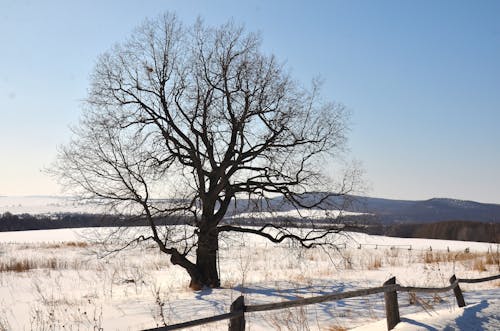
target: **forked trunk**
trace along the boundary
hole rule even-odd
[[[198,236],[198,245],[196,253],[196,268],[198,272],[196,273],[195,277],[191,274],[190,288],[197,290],[207,287],[215,288],[220,287],[220,281],[217,266],[218,236],[217,227],[201,227]]]

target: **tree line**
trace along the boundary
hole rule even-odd
[[[338,229],[365,233],[373,235],[381,235],[393,237],[454,240],[500,243],[500,224],[470,221],[453,220],[429,223],[411,223],[383,224],[373,219],[369,223],[365,216],[348,215],[343,217],[342,221],[336,220],[335,224]],[[7,212],[0,214],[0,232],[70,228],[150,226],[148,219],[119,215],[64,213],[47,215],[15,214]],[[230,223],[242,226],[263,226],[267,224],[273,224],[277,226],[283,226],[301,228],[307,228],[310,224],[310,220],[298,218],[283,217],[270,220],[257,220],[253,218],[233,220],[226,220],[221,223],[226,224]],[[190,224],[191,218],[156,217],[155,224],[172,225]],[[332,224],[326,221],[316,223],[316,228],[332,228]]]

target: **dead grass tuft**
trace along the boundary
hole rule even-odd
[[[309,279],[303,274],[294,274],[289,277],[290,281],[299,283],[303,283],[307,281]]]
[[[432,263],[439,262],[435,257],[435,254],[432,252],[426,252],[424,256],[424,263],[428,264]]]
[[[345,327],[337,325],[333,325],[335,326],[330,326],[325,330],[330,331],[345,331],[349,330]]]
[[[500,255],[498,254],[492,253],[490,252],[486,254],[485,264],[490,265],[500,265]]]
[[[44,260],[34,260],[25,258],[21,259],[12,258],[9,260],[0,262],[0,272],[18,272],[16,273],[26,272],[33,269],[49,269],[56,270],[69,269],[71,266],[67,261],[61,261],[55,258],[51,258]],[[72,267],[76,268],[80,267],[81,268],[84,264],[76,265],[76,264]]]
[[[474,259],[473,270],[475,270],[480,272],[484,272],[488,270],[487,269],[482,259],[476,259],[475,261]]]
[[[285,309],[270,314],[266,314],[265,320],[274,330],[283,331],[297,331],[310,330],[307,317],[307,310],[305,306],[301,306],[301,307]]]
[[[380,257],[374,257],[370,262],[368,266],[368,269],[371,270],[376,270],[382,267],[382,261]]]
[[[0,272],[25,272],[31,269],[34,267],[32,261],[31,261],[27,259],[18,260],[12,259],[8,261],[0,263]]]
[[[417,302],[417,296],[415,292],[408,292],[408,295],[409,305],[415,305]]]
[[[67,242],[53,243],[44,245],[44,247],[49,249],[62,248],[85,248],[89,247],[89,243],[80,241],[71,241]]]
[[[439,263],[446,262],[450,263],[454,262],[475,261],[473,262],[480,261],[484,264],[497,264],[498,261],[493,253],[481,253],[459,252],[448,252],[432,251],[428,251],[423,254],[423,262],[428,264],[435,263]]]

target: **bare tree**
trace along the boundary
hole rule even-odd
[[[316,83],[309,89],[301,87],[272,56],[265,55],[260,49],[260,37],[232,23],[210,28],[200,21],[191,26],[182,25],[174,15],[166,14],[155,20],[148,20],[134,32],[129,40],[117,45],[99,58],[91,78],[91,86],[81,122],[74,132],[73,141],[60,149],[56,171],[66,186],[78,190],[83,197],[101,199],[146,219],[152,235],[139,237],[135,240],[154,240],[161,251],[169,255],[171,262],[184,268],[190,275],[192,288],[220,286],[216,257],[220,232],[231,231],[255,234],[277,243],[290,238],[309,248],[336,228],[314,229],[300,236],[272,222],[255,228],[222,221],[233,201],[244,197],[257,202],[278,194],[298,209],[319,207],[331,194],[342,195],[350,190],[351,181],[345,181],[332,192],[331,180],[324,174],[324,161],[341,153],[346,141],[346,112],[341,105],[322,101]],[[181,217],[190,221],[192,231],[181,236],[163,230],[159,223],[166,217]],[[304,192],[331,192],[312,194],[304,199]],[[166,200],[154,199],[160,196],[170,198]]]

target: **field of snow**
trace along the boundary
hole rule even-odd
[[[363,213],[352,212],[335,210],[324,210],[306,209],[302,209],[294,210],[296,209],[288,211],[264,212],[258,212],[240,213],[232,217],[234,219],[266,219],[285,218],[299,218],[315,220],[322,219],[337,218],[339,215],[344,216],[359,215],[363,215]]]
[[[21,214],[25,213],[34,214],[76,213],[97,213],[105,211],[103,208],[91,203],[69,197],[53,196],[0,196],[0,214],[7,212],[14,214]]]
[[[247,304],[267,303],[370,287],[376,287],[392,276],[396,276],[398,283],[408,286],[447,286],[449,277],[454,273],[460,278],[477,278],[499,273],[498,244],[419,239],[407,239],[376,236],[354,233],[332,236],[331,240],[337,247],[303,250],[291,243],[275,245],[250,235],[236,234],[222,237],[219,256],[222,288],[194,292],[188,289],[189,278],[183,270],[170,264],[168,257],[158,251],[154,245],[145,244],[115,255],[98,258],[102,249],[89,241],[97,229],[53,230],[0,233],[0,330],[139,330],[228,312],[232,300],[243,294]],[[400,313],[404,320],[395,330],[438,330],[450,327],[466,330],[497,330],[500,323],[500,281],[494,281],[477,284],[461,284],[468,307],[459,309],[451,292],[438,295],[418,295],[414,297],[404,293],[399,295]],[[247,314],[247,330],[343,330],[358,327],[358,330],[385,330],[383,294],[276,311]],[[225,330],[227,321],[205,325],[201,330]],[[112,230],[98,229],[104,232]]]

